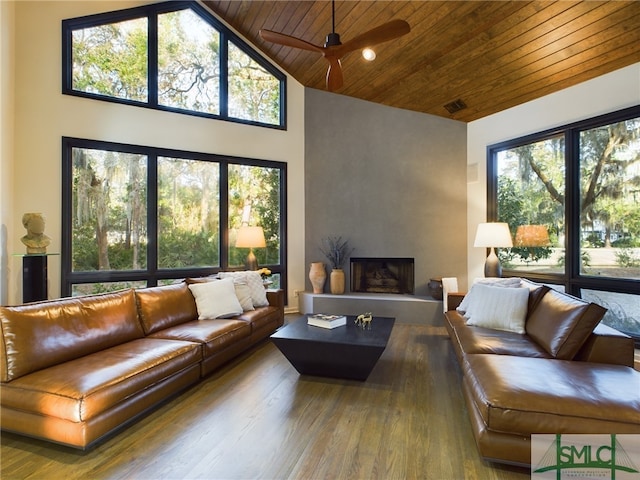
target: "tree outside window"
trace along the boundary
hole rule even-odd
[[[216,114],[220,114],[220,86],[220,67],[219,63],[220,33],[190,9],[186,9],[159,15],[158,20],[158,102],[163,105],[188,110]]]
[[[148,22],[146,17],[136,19],[72,30],[72,89],[83,92],[136,101],[146,102],[148,98],[147,68]]]
[[[569,292],[605,306],[609,311],[602,322],[640,339],[640,208],[640,106],[623,111],[489,147],[489,219],[509,223],[515,247],[499,251],[506,274],[527,277],[563,288]]]
[[[195,2],[162,2],[141,7],[63,21],[63,94],[88,96],[92,99],[119,102],[163,110],[266,126],[284,128],[285,75],[261,57],[219,21],[203,6]],[[228,60],[221,65],[221,59]]]
[[[216,155],[169,151],[158,148],[118,144],[79,139],[63,138],[63,215],[62,276],[63,294],[90,294],[127,288],[165,284],[191,276],[204,276],[228,269],[242,269],[248,250],[235,247],[235,234],[242,225],[262,226],[264,230],[267,246],[256,251],[260,264],[272,270],[272,287],[287,287],[282,275],[286,270],[284,244],[285,165],[277,162],[231,158]]]
[[[232,164],[229,167],[229,232],[230,236],[229,247],[229,264],[233,267],[242,267],[248,252],[247,248],[235,248],[235,240],[238,230],[244,226],[259,226],[263,228],[267,247],[253,250],[260,266],[276,265],[280,263],[282,220],[280,213],[281,209],[281,194],[282,175],[281,170],[267,167]]]
[[[158,158],[158,268],[177,268],[211,266],[219,266],[220,231],[219,176],[219,163],[163,157]]]
[[[499,151],[496,160],[498,175],[497,209],[498,221],[508,223],[514,240],[514,248],[500,250],[501,261],[505,268],[542,273],[558,273],[562,271],[564,262],[565,218],[564,214],[565,194],[564,182],[565,174],[564,149],[564,137],[560,135],[536,142]],[[527,231],[536,230],[546,232],[546,237],[527,235]]]
[[[589,260],[581,265],[581,273],[585,275],[640,279],[640,209],[638,205],[640,201],[640,117],[621,122],[585,130],[580,132],[580,198],[581,256]]]
[[[146,195],[147,159],[144,155],[84,148],[72,148],[73,165],[72,212],[71,211],[73,233],[72,252],[72,270],[77,272],[117,270],[138,270],[146,268],[147,254],[147,200]]]

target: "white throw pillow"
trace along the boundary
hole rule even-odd
[[[218,274],[219,278],[234,278],[246,282],[251,292],[252,303],[254,307],[263,307],[269,305],[266,295],[266,291],[263,284],[262,278],[257,271],[242,271],[238,272],[221,272]]]
[[[456,310],[464,316],[468,318],[465,312],[468,310],[470,300],[469,295],[474,286],[478,284],[494,287],[511,288],[518,288],[522,287],[522,279],[518,277],[503,278],[497,277],[488,277],[484,278],[478,278],[474,279],[474,283],[471,289],[458,306]]]
[[[466,324],[493,329],[504,330],[524,334],[529,294],[529,288],[497,288],[481,284],[475,284],[468,295],[469,299],[465,315],[468,319]]]
[[[483,278],[475,279],[475,283],[491,286],[500,287],[513,288],[517,288],[521,287],[522,283],[522,279],[518,277],[501,278],[499,277],[487,277]]]
[[[252,302],[251,291],[248,285],[244,282],[239,280],[237,282],[234,278],[234,281],[235,292],[239,302],[242,307],[243,311],[250,311],[255,309]]]
[[[188,286],[195,299],[198,313],[198,320],[232,317],[243,313],[243,309],[238,300],[235,291],[233,280],[231,278],[215,281],[189,284]]]

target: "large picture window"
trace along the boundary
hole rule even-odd
[[[130,287],[154,286],[190,276],[202,276],[228,269],[242,269],[249,249],[234,247],[237,230],[244,226],[261,226],[264,231],[267,247],[255,249],[259,264],[272,270],[272,287],[286,288],[285,211],[286,163],[248,159],[70,138],[63,138],[63,204],[62,295],[90,294]]]
[[[522,276],[552,284],[573,294],[598,303],[609,309],[604,322],[640,340],[640,208],[640,106],[556,129],[490,146],[488,150],[488,220],[508,222],[514,241],[514,248],[502,249],[499,253],[506,275]]]
[[[72,19],[63,20],[63,93],[67,94],[176,112],[277,128],[285,128],[286,76],[259,55],[219,21],[203,6],[196,2],[165,2],[136,8]]]

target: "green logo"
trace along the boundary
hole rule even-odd
[[[584,474],[595,473],[601,473],[609,472],[608,478],[615,480],[616,471],[632,473],[639,473],[638,469],[613,433],[609,437],[610,441],[604,442],[594,442],[595,438],[603,435],[585,435],[579,436],[592,441],[584,441],[578,442],[574,441],[562,443],[562,434],[557,434],[536,466],[532,469],[532,473],[542,473],[556,470],[556,480],[560,480],[563,471],[571,470],[574,477],[578,470]],[[577,435],[571,435],[573,439]]]

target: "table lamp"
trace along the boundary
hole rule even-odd
[[[495,252],[493,248],[505,248],[513,246],[512,240],[508,224],[499,222],[479,223],[474,243],[474,247],[483,247],[491,249],[485,263],[484,271],[485,277],[501,277],[502,273],[502,268]]]
[[[548,231],[545,225],[521,225],[517,227],[515,239],[515,245],[519,247],[543,247],[551,245]]]
[[[238,248],[249,248],[250,250],[248,255],[245,261],[245,265],[248,270],[258,270],[258,262],[253,252],[253,248],[262,248],[266,247],[266,243],[263,228],[258,226],[244,226],[239,228],[235,246]]]

